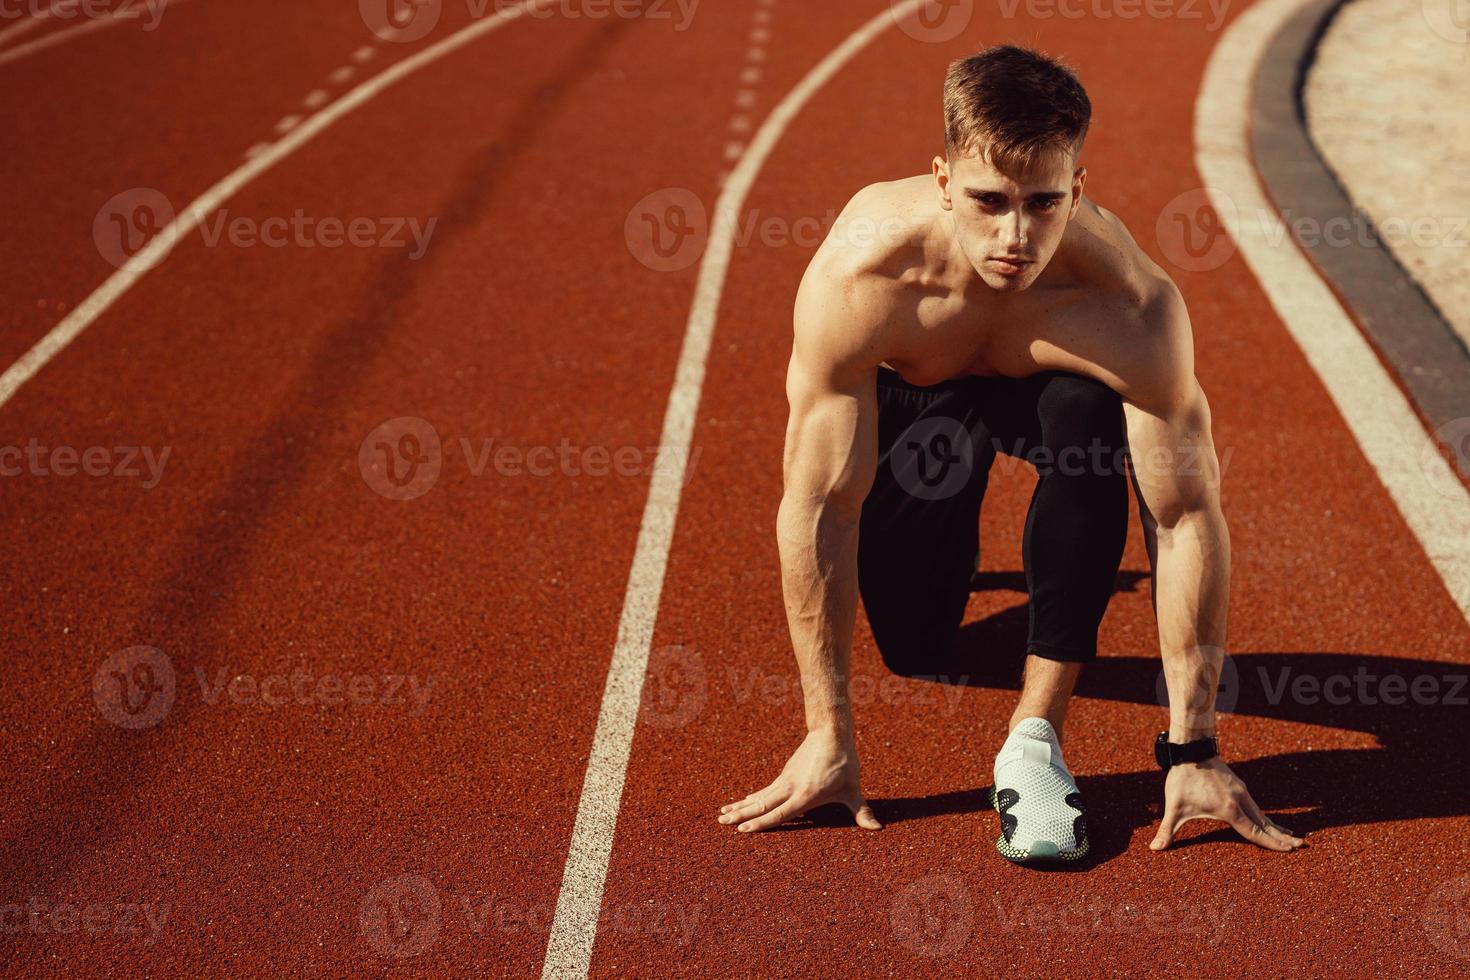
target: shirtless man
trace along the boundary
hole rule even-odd
[[[932,173],[864,188],[848,203],[805,273],[796,299],[782,500],[777,525],[788,621],[803,684],[807,735],[773,783],[721,809],[720,822],[747,832],[765,829],[826,803],[845,803],[861,828],[881,828],[862,792],[848,694],[850,650],[859,593],[885,664],[903,674],[948,651],[961,620],[978,551],[978,513],[995,452],[1026,457],[1039,471],[1023,546],[1031,615],[1023,689],[995,764],[992,804],[1001,814],[1000,854],[1014,861],[1067,861],[1087,854],[1085,807],[1060,752],[1065,709],[1082,666],[1096,655],[1096,632],[1111,594],[1126,535],[1129,478],[1137,493],[1154,579],[1154,605],[1170,705],[1169,727],[1154,746],[1165,775],[1163,819],[1150,847],[1166,849],[1180,825],[1194,819],[1224,820],[1251,843],[1288,852],[1303,842],[1267,817],[1216,752],[1214,703],[1225,643],[1230,558],[1207,402],[1194,373],[1192,329],[1179,291],[1114,216],[1083,197],[1086,172],[1078,163],[1090,116],[1090,102],[1072,71],[1036,52],[1002,45],[950,65],[945,86],[946,155],[933,160]]]

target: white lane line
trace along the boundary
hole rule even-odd
[[[329,80],[334,84],[342,84],[351,78],[355,73],[356,69],[353,66],[349,65],[340,67],[332,72],[329,76]]]
[[[1262,0],[1237,17],[1217,44],[1208,63],[1197,102],[1194,132],[1196,162],[1213,204],[1282,321],[1322,381],[1355,438],[1466,620],[1470,622],[1470,497],[1365,339],[1286,229],[1262,191],[1249,147],[1250,110],[1255,72],[1273,36],[1309,0]]]
[[[313,89],[303,100],[303,106],[313,110],[325,104],[329,98],[329,94],[326,90],[320,89]]]
[[[278,133],[285,133],[296,127],[302,120],[302,116],[293,114],[285,117],[278,121],[274,127],[274,131]]]
[[[386,68],[383,72],[362,83],[220,180],[178,213],[176,218],[0,376],[0,407],[7,403],[19,388],[107,310],[207,216],[238,191],[299,149],[328,127],[396,83],[449,54],[533,10],[538,10],[558,0],[525,0],[463,28],[451,36]]]
[[[589,970],[607,871],[647,665],[708,355],[741,210],[760,172],[784,131],[809,100],[845,65],[890,25],[913,14],[927,0],[905,0],[871,19],[824,58],[774,108],[735,167],[718,198],[666,410],[658,455],[654,466],[572,835],[562,884],[543,967],[542,977],[585,977]]]
[[[61,28],[33,41],[0,50],[0,66],[19,60],[30,55],[50,48],[78,36],[121,24],[139,22],[141,17],[135,13],[131,15],[120,15],[116,11],[111,16],[103,18],[92,18],[65,28]],[[29,29],[18,24],[11,27],[17,34]],[[169,0],[168,8],[171,8],[184,0]],[[36,18],[31,21],[21,23],[33,26],[41,19]],[[118,9],[134,10],[141,9],[135,6]],[[59,5],[54,4],[48,11]]]
[[[0,30],[0,43],[4,43],[9,40],[29,32],[42,24],[54,14],[59,5],[60,0],[56,0],[43,10],[33,11],[31,16],[18,20]]]

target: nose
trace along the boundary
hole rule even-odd
[[[1020,208],[1010,212],[1004,220],[1002,228],[1002,243],[1008,251],[1021,251],[1025,246],[1027,237]]]

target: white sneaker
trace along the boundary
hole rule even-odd
[[[1062,862],[1080,859],[1088,852],[1085,807],[1075,782],[1065,765],[1055,731],[1047,720],[1034,716],[1021,721],[1010,734],[996,757],[991,802],[1001,817],[1002,831],[995,844],[1001,855],[1014,862]]]

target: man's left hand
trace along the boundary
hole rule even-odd
[[[1304,845],[1303,841],[1265,815],[1251,797],[1244,784],[1220,758],[1216,757],[1201,763],[1183,763],[1171,767],[1166,777],[1164,815],[1159,829],[1150,846],[1155,851],[1166,849],[1172,842],[1179,828],[1190,820],[1211,819],[1228,823],[1247,841],[1274,851],[1292,851]]]

